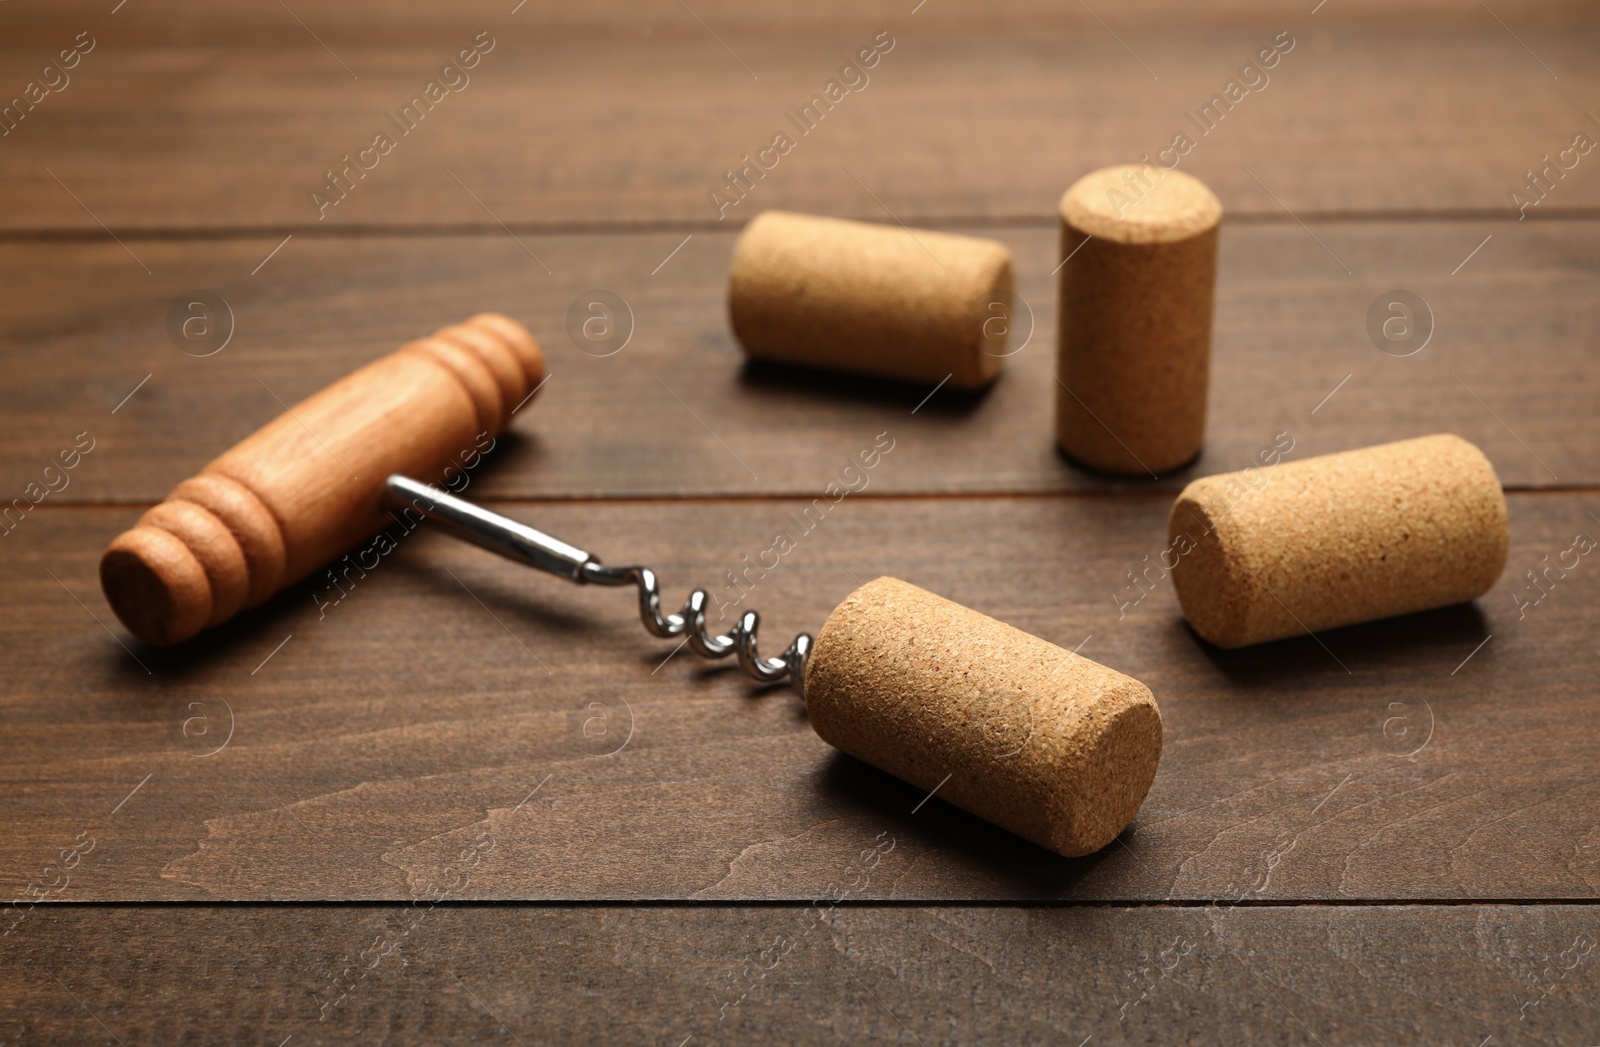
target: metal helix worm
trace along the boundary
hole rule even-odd
[[[654,571],[642,566],[607,567],[589,553],[527,525],[495,514],[426,484],[395,474],[387,478],[386,489],[396,505],[416,510],[454,536],[518,562],[578,583],[614,587],[634,584],[637,588],[640,618],[647,631],[660,638],[684,637],[686,644],[703,657],[717,660],[734,653],[743,672],[766,685],[790,680],[804,698],[804,676],[813,641],[811,634],[799,633],[779,657],[762,657],[758,650],[759,613],[745,611],[727,634],[713,635],[707,630],[706,609],[711,596],[703,587],[692,590],[677,614],[662,614],[659,581]]]
[[[709,594],[703,587],[692,590],[677,614],[662,615],[660,589],[656,574],[648,568],[640,566],[621,568],[606,567],[591,559],[584,567],[584,581],[594,584],[616,586],[632,583],[637,585],[640,619],[648,632],[662,638],[685,636],[688,646],[703,657],[717,659],[736,653],[739,666],[746,674],[763,683],[778,683],[790,678],[803,696],[804,675],[813,640],[809,633],[800,633],[778,658],[763,658],[758,651],[759,614],[753,610],[744,612],[729,633],[713,636],[706,630],[706,612]]]

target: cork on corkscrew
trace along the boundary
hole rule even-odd
[[[479,435],[501,433],[513,412],[540,384],[545,370],[538,344],[521,325],[499,314],[481,314],[401,347],[295,405],[182,483],[107,547],[100,564],[101,587],[118,617],[135,636],[157,647],[179,643],[267,600],[381,527],[385,480],[394,472],[432,478]]]
[[[393,476],[387,486],[396,503],[416,510],[453,536],[576,584],[635,588],[641,624],[655,637],[678,638],[699,656],[716,659],[736,656],[741,670],[761,684],[791,683],[804,701],[812,726],[825,742],[1065,857],[1086,855],[1112,842],[1135,817],[1153,781],[1162,750],[1162,719],[1151,690],[1135,679],[899,579],[881,577],[855,590],[830,614],[816,638],[802,632],[776,657],[758,651],[759,613],[745,610],[725,635],[709,629],[710,594],[703,587],[692,590],[677,613],[662,613],[660,580],[648,566],[609,566],[582,548],[404,477]]]

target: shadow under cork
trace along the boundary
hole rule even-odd
[[[691,694],[710,693],[710,688],[719,684],[731,684],[736,692],[730,700],[744,702],[782,702],[797,721],[809,722],[806,707],[789,679],[764,683],[746,675],[733,655],[711,661],[691,650],[685,642],[680,648],[678,639],[667,640],[644,636],[645,640],[661,644],[660,648],[633,659],[634,664],[652,676]],[[768,657],[769,653],[763,650],[762,657]]]
[[[1210,474],[1197,468],[1204,457],[1204,448],[1188,460],[1175,467],[1161,471],[1135,473],[1131,474],[1106,471],[1080,461],[1055,443],[1054,448],[1058,458],[1077,472],[1108,485],[1134,490],[1157,491],[1178,491],[1192,480]]]
[[[823,369],[809,368],[760,360],[746,359],[739,373],[739,385],[752,392],[783,393],[810,400],[859,403],[874,406],[891,406],[947,417],[962,417],[970,414],[980,406],[995,383],[978,391],[956,390],[946,385],[930,396],[936,385],[892,380]]]
[[[1184,634],[1233,685],[1253,691],[1283,695],[1286,684],[1297,686],[1333,674],[1339,676],[1383,672],[1408,681],[1414,674],[1424,678],[1443,677],[1459,665],[1464,653],[1483,640],[1489,631],[1486,617],[1474,601],[1406,615],[1229,650],[1215,646],[1198,635],[1186,621],[1174,619],[1172,632]]]
[[[1078,858],[1065,858],[945,801],[849,755],[834,751],[826,762],[817,787],[828,800],[863,811],[874,822],[889,822],[895,835],[931,850],[949,851],[1011,885],[1018,893],[1053,896],[1071,894],[1077,884],[1090,877],[1101,864],[1115,858],[1136,828],[1137,820],[1100,851]]]

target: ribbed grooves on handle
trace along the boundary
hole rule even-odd
[[[100,561],[101,584],[109,603],[125,626],[143,641],[159,647],[179,643],[269,599],[283,585],[290,558],[282,526],[258,492],[209,465],[200,475],[181,482],[164,502],[147,511],[133,527],[112,541]],[[479,429],[492,434],[501,432],[513,412],[543,380],[543,362],[536,342],[520,324],[500,314],[484,313],[402,347],[396,352],[418,354],[436,362],[459,381],[471,400]]]

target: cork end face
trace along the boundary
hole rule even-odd
[[[1466,567],[1464,588],[1471,592],[1470,600],[1488,593],[1503,572],[1509,553],[1509,515],[1502,484],[1491,462],[1479,447],[1456,434],[1442,433],[1422,438],[1434,447],[1440,459],[1461,461],[1465,490],[1459,500],[1463,504],[1476,506],[1473,520],[1478,539],[1473,545],[1477,553]]]
[[[1060,217],[1074,228],[1098,238],[1122,244],[1165,244],[1186,240],[1218,228],[1223,210],[1215,194],[1201,181],[1180,171],[1169,171],[1158,165],[1133,164],[1109,167],[1087,174],[1066,191],[1060,202]]]
[[[1247,583],[1247,569],[1232,556],[1223,532],[1227,522],[1211,509],[1207,480],[1198,480],[1187,486],[1175,502],[1169,518],[1167,558],[1176,560],[1170,572],[1183,614],[1197,634],[1212,644],[1228,650],[1252,643],[1250,621],[1251,604],[1246,596],[1257,588]]]
[[[101,558],[100,575],[103,592],[120,621],[139,639],[154,646],[169,646],[193,637],[207,625],[212,609],[211,590],[204,567],[184,543],[170,532],[151,526],[138,526],[115,539]]]
[[[1152,784],[1162,751],[1163,729],[1160,713],[1151,691],[1130,678],[1116,697],[1118,706],[1098,733],[1086,744],[1086,754],[1071,783],[1072,806],[1056,837],[1049,842],[1050,849],[1068,858],[1091,854],[1110,844],[1135,818]]]
[[[980,257],[982,293],[982,314],[977,323],[978,352],[972,356],[973,367],[953,373],[950,384],[953,388],[973,392],[986,388],[996,380],[1006,359],[1019,350],[1028,334],[1015,330],[1018,322],[1011,251],[996,244],[986,258]],[[1023,323],[1031,324],[1034,320],[1030,315]],[[1009,345],[1015,338],[1016,348]]]

